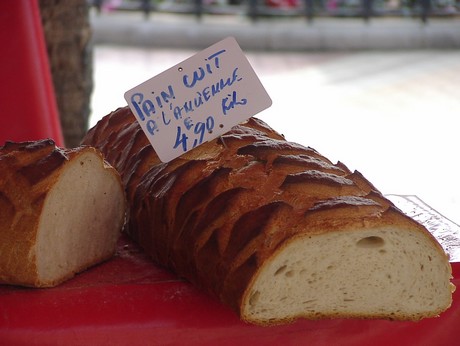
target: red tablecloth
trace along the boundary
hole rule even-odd
[[[303,320],[286,326],[262,327],[249,325],[240,321],[230,309],[168,272],[157,267],[144,256],[134,244],[125,238],[120,241],[118,254],[112,259],[79,275],[73,279],[55,288],[47,289],[34,289],[0,286],[0,345],[205,345],[354,345],[424,345],[431,346],[460,344],[457,330],[460,326],[460,315],[459,292],[454,293],[454,305],[438,318],[426,319],[419,322],[400,322],[376,320],[329,320],[311,321]],[[453,263],[455,285],[460,285],[460,263]]]

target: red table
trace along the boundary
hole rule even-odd
[[[5,286],[0,286],[0,344],[5,345],[209,345],[371,345],[459,345],[457,331],[460,326],[460,292],[454,293],[454,305],[438,318],[426,319],[419,322],[397,322],[378,320],[328,320],[312,321],[302,320],[286,326],[262,327],[249,325],[240,321],[233,312],[213,298],[199,291],[187,282],[182,281],[172,274],[155,266],[128,238],[121,238],[117,255],[112,259],[81,274],[56,288],[46,289],[33,289]],[[460,263],[453,263],[455,285],[460,286]]]

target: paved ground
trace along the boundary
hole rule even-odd
[[[460,114],[460,49],[443,50],[426,49],[422,50],[386,51],[280,52],[247,51],[246,55],[273,100],[273,107],[257,115],[291,140],[313,147],[334,161],[340,160],[353,169],[359,170],[384,193],[416,195],[453,221],[460,224],[460,188],[458,151],[460,147],[460,141],[458,121]],[[198,47],[177,49],[154,47],[141,47],[96,44],[95,53],[95,84],[92,125],[102,116],[125,103],[123,96],[125,91],[196,53]]]

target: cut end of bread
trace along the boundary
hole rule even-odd
[[[109,258],[114,254],[125,216],[125,199],[119,176],[112,167],[105,164],[101,156],[91,148],[87,148],[67,163],[57,181],[47,195],[40,219],[35,248],[35,256],[37,271],[37,281],[34,286],[46,287],[58,284],[87,268]]]
[[[291,240],[277,251],[256,276],[243,298],[241,316],[248,322],[263,325],[286,323],[300,318],[312,319],[327,318],[375,318],[399,320],[419,320],[426,317],[435,317],[450,306],[452,298],[451,269],[443,253],[433,246],[432,240],[423,233],[389,226],[379,228],[327,233],[310,237],[305,235]]]

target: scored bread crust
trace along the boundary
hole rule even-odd
[[[113,112],[102,119],[88,133],[82,143],[99,148],[111,164],[119,170],[126,190],[129,207],[127,230],[133,239],[140,244],[152,259],[214,295],[234,309],[243,320],[262,325],[289,322],[297,318],[350,317],[399,319],[415,320],[437,315],[451,305],[451,268],[446,255],[436,239],[422,226],[406,216],[387,199],[358,171],[351,172],[342,162],[334,164],[315,150],[286,140],[262,121],[253,117],[216,139],[203,144],[168,163],[161,162],[127,106]],[[376,305],[374,310],[357,306],[324,310],[321,305],[301,312],[275,310],[268,316],[264,315],[264,307],[255,304],[259,288],[264,286],[263,280],[272,280],[264,273],[270,270],[294,243],[318,239],[329,234],[338,235],[337,241],[329,247],[341,251],[340,242],[358,234],[354,245],[367,251],[368,258],[383,258],[374,265],[380,269],[385,260],[393,261],[388,253],[398,256],[397,248],[404,252],[414,234],[420,249],[429,249],[431,259],[415,257],[424,264],[410,264],[415,267],[422,265],[424,271],[441,273],[427,278],[435,281],[436,288],[428,293],[435,301],[434,306],[422,306],[417,310],[396,304],[389,310]],[[302,261],[309,263],[309,248],[304,248]],[[400,255],[405,266],[411,261],[407,255]],[[394,230],[396,236],[386,237],[387,229]],[[285,289],[286,281],[281,281],[280,290]],[[308,286],[308,278],[300,284]],[[305,289],[298,287],[295,294]]]
[[[114,254],[125,218],[126,202],[120,177],[117,171],[103,160],[101,153],[93,147],[80,147],[72,149],[57,148],[52,140],[46,139],[38,141],[17,143],[8,141],[0,150],[0,251],[0,283],[36,287],[50,287],[59,284],[85,269],[109,258]]]

